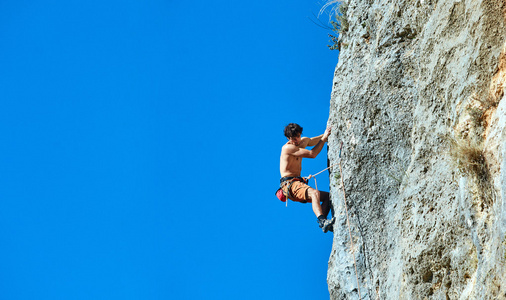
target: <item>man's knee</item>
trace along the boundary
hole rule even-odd
[[[308,195],[311,200],[320,199],[320,195],[319,191],[316,190],[312,188],[311,187],[308,191]]]

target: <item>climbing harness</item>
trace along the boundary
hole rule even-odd
[[[279,200],[286,203],[286,208],[288,203],[287,199],[291,196],[290,193],[290,189],[292,185],[295,181],[300,181],[306,184],[308,183],[308,179],[301,177],[284,177],[280,179],[280,187],[275,193]],[[283,190],[285,186],[288,186],[286,192]]]

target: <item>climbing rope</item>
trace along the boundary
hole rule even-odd
[[[308,180],[312,178],[315,180],[315,189],[318,190],[317,185],[316,177],[314,177],[325,171],[329,169],[338,164],[340,163],[336,163],[332,165],[313,175],[309,175],[307,178]]]
[[[341,178],[341,183],[343,191],[343,195],[345,207],[347,222],[348,229],[351,246],[351,250],[353,257],[356,276],[357,282],[357,286],[359,298],[359,300],[361,299],[360,285],[359,282],[357,266],[356,260],[354,252],[354,246],[352,237],[348,211],[347,207],[347,203],[344,184],[343,177],[343,175],[341,163],[341,155],[343,144],[341,141],[340,148],[338,162],[317,173],[313,175],[310,175],[306,178],[311,179],[309,178],[314,178],[315,182],[315,189],[318,190],[317,184],[315,176],[316,176],[325,171],[336,165],[339,165],[339,167]]]

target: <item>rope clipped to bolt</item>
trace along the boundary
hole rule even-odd
[[[339,167],[341,178],[341,183],[343,191],[343,195],[345,207],[347,222],[347,224],[351,246],[351,250],[353,257],[356,276],[357,282],[357,286],[359,299],[361,299],[360,285],[359,283],[357,265],[355,256],[354,251],[354,245],[352,237],[348,211],[347,207],[347,203],[345,191],[341,161],[341,156],[343,144],[343,142],[341,141],[339,154],[338,163],[333,164],[325,169],[313,175],[310,175],[306,178],[311,179],[309,178],[314,178],[315,182],[315,189],[318,190],[317,184],[315,176],[316,176],[325,171],[331,168],[336,165],[339,165]]]

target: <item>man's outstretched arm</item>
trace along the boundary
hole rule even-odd
[[[330,127],[327,127],[325,133],[321,135],[321,137],[314,146],[313,149],[309,150],[303,148],[291,147],[288,150],[288,154],[291,155],[298,157],[313,158],[315,158],[321,151],[330,134]]]
[[[327,127],[325,133],[315,137],[311,138],[307,138],[307,146],[316,146],[318,142],[322,139],[325,134],[328,139],[328,135],[330,134],[330,127]],[[326,141],[327,140],[323,141],[326,142]]]
[[[315,146],[318,142],[319,141],[322,139],[323,135],[322,133],[321,135],[311,138],[309,138],[308,145],[309,146]]]

